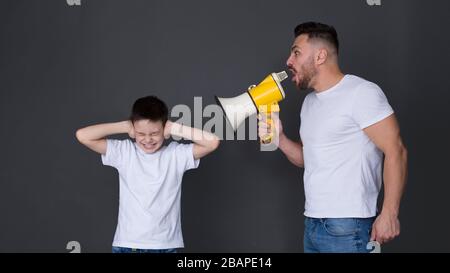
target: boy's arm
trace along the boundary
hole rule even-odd
[[[133,138],[133,127],[131,121],[127,121],[99,124],[90,126],[77,130],[76,135],[78,141],[90,149],[100,154],[106,154],[107,145],[106,141],[106,137],[110,135],[124,133],[128,133]]]
[[[167,139],[170,135],[190,140],[194,142],[193,153],[194,159],[199,159],[203,157],[212,152],[218,148],[220,142],[218,137],[214,134],[205,131],[169,121],[167,121],[165,127],[164,134]]]

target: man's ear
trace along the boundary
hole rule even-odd
[[[317,65],[321,65],[325,63],[328,57],[328,52],[325,48],[321,48],[317,51],[315,61]]]

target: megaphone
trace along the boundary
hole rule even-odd
[[[271,114],[274,112],[279,112],[278,102],[285,98],[285,93],[281,84],[281,82],[288,77],[287,72],[283,71],[278,73],[272,73],[265,78],[262,82],[257,85],[251,85],[246,92],[238,96],[231,98],[222,98],[215,96],[217,104],[221,106],[233,130],[236,131],[243,122],[250,116],[257,113],[264,114],[266,122],[270,125],[271,121]],[[272,133],[263,136],[261,140],[263,144],[267,144],[271,142],[272,138]]]

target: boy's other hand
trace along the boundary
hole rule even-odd
[[[164,128],[164,138],[167,139],[171,137],[172,124],[174,124],[169,120],[167,120]]]
[[[127,127],[128,127],[127,131],[130,138],[135,139],[135,130],[132,122],[131,121],[127,121]]]

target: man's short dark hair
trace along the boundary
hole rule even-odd
[[[130,119],[133,123],[139,120],[147,119],[154,122],[162,121],[163,127],[168,119],[168,109],[166,105],[163,101],[158,98],[154,96],[147,96],[138,99],[134,102]]]
[[[333,26],[328,25],[316,22],[307,22],[300,24],[294,29],[295,37],[297,37],[303,34],[307,34],[309,39],[319,39],[326,42],[330,45],[336,50],[336,54],[340,53],[339,52],[339,44],[337,32]]]

